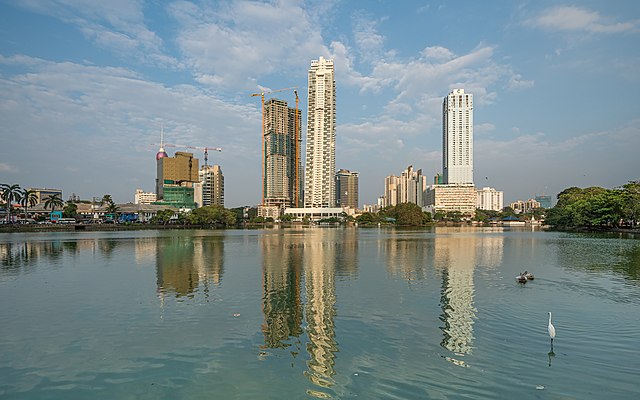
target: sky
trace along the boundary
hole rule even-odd
[[[336,169],[359,171],[359,204],[375,204],[384,189],[384,177],[399,174],[410,165],[431,179],[442,170],[442,99],[457,87],[474,95],[474,182],[477,188],[488,186],[504,191],[505,204],[543,194],[554,197],[569,186],[614,188],[640,177],[640,4],[637,0],[532,1],[400,1],[352,0],[270,1],[0,0],[0,183],[63,189],[66,200],[73,192],[83,200],[110,194],[117,203],[132,202],[136,188],[155,191],[156,160],[161,126],[167,143],[222,148],[222,152],[209,152],[209,163],[220,164],[225,178],[225,207],[256,205],[261,201],[261,99],[250,94],[297,86],[305,126],[307,74],[311,61],[323,57],[334,60],[337,98]],[[295,103],[293,90],[265,95]],[[169,155],[183,149],[166,147]]]

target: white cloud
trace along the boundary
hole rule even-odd
[[[159,141],[160,124],[164,124],[166,141],[199,146],[222,147],[223,153],[210,154],[214,162],[223,165],[223,172],[229,177],[227,197],[230,205],[257,197],[259,193],[248,193],[243,186],[259,183],[259,172],[253,176],[240,171],[252,170],[259,171],[259,140],[255,139],[261,117],[254,107],[225,102],[208,91],[189,85],[167,86],[146,80],[125,68],[105,68],[72,63],[56,63],[22,56],[0,59],[15,64],[22,60],[25,72],[0,79],[0,137],[21,137],[3,147],[3,163],[10,165],[23,165],[29,167],[12,175],[24,185],[58,186],[85,196],[99,195],[106,191],[119,201],[131,200],[133,187],[117,183],[133,175],[144,183],[144,189],[152,191],[155,178],[155,147],[150,144]],[[92,183],[78,188],[80,177],[91,177]],[[73,174],[59,174],[69,168],[81,171]]]
[[[145,23],[144,9],[145,5],[143,1],[135,0],[115,0],[105,1],[77,0],[26,0],[16,4],[39,13],[48,15],[75,26],[89,39],[102,48],[107,49],[123,57],[132,57],[141,62],[175,68],[181,67],[176,59],[166,54],[163,41],[159,36],[148,28]]]
[[[328,56],[330,52],[324,44],[318,29],[314,25],[307,10],[297,4],[286,2],[263,3],[253,2],[216,3],[210,6],[179,2],[170,7],[170,13],[178,22],[180,27],[176,41],[187,63],[199,78],[209,77],[198,81],[214,84],[228,89],[241,90],[254,89],[263,77],[275,72],[282,74],[294,70],[297,76],[308,67],[309,60],[314,59],[321,55]],[[290,82],[294,84],[303,82]]]
[[[0,163],[0,172],[16,172],[17,170],[17,168],[13,166],[6,163]]]
[[[634,32],[638,31],[638,21],[626,22],[616,22],[609,18],[601,16],[598,12],[589,10],[575,6],[555,6],[544,11],[534,18],[525,21],[525,25],[532,26],[551,31],[583,32],[594,33],[613,33]]]

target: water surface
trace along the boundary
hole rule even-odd
[[[640,240],[618,235],[581,235],[495,228],[441,228],[425,230],[334,228],[264,230],[97,232],[0,234],[0,397],[4,399],[228,399],[333,398],[400,399],[518,398],[571,399],[636,398],[640,397]],[[548,311],[552,312],[557,334],[552,353],[547,332]],[[525,269],[537,277],[524,285],[516,283],[514,277]]]

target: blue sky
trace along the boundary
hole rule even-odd
[[[545,193],[553,196],[569,186],[614,187],[640,178],[640,2],[634,1],[390,1],[304,1],[243,2],[39,0],[0,1],[0,182],[64,189],[65,199],[73,192],[85,199],[110,193],[117,202],[132,201],[135,188],[154,191],[156,150],[163,124],[166,142],[224,148],[209,156],[224,169],[226,207],[260,203],[260,104],[253,92],[299,86],[301,109],[306,110],[306,78],[310,60],[322,57],[335,59],[337,94],[336,167],[360,172],[360,203],[372,204],[383,191],[384,178],[412,165],[429,177],[441,171],[441,102],[451,89],[461,87],[474,94],[475,143],[474,172],[476,187],[489,186],[505,191],[505,203]],[[277,97],[295,104],[292,91],[277,93]]]

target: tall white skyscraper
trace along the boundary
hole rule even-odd
[[[318,60],[312,60],[308,75],[308,100],[305,181],[304,204],[305,208],[316,207],[326,208],[335,207],[335,139],[336,113],[336,91],[333,60],[326,60],[321,56]]]
[[[473,184],[473,95],[464,92],[464,89],[455,89],[443,100],[443,177],[444,184]]]

